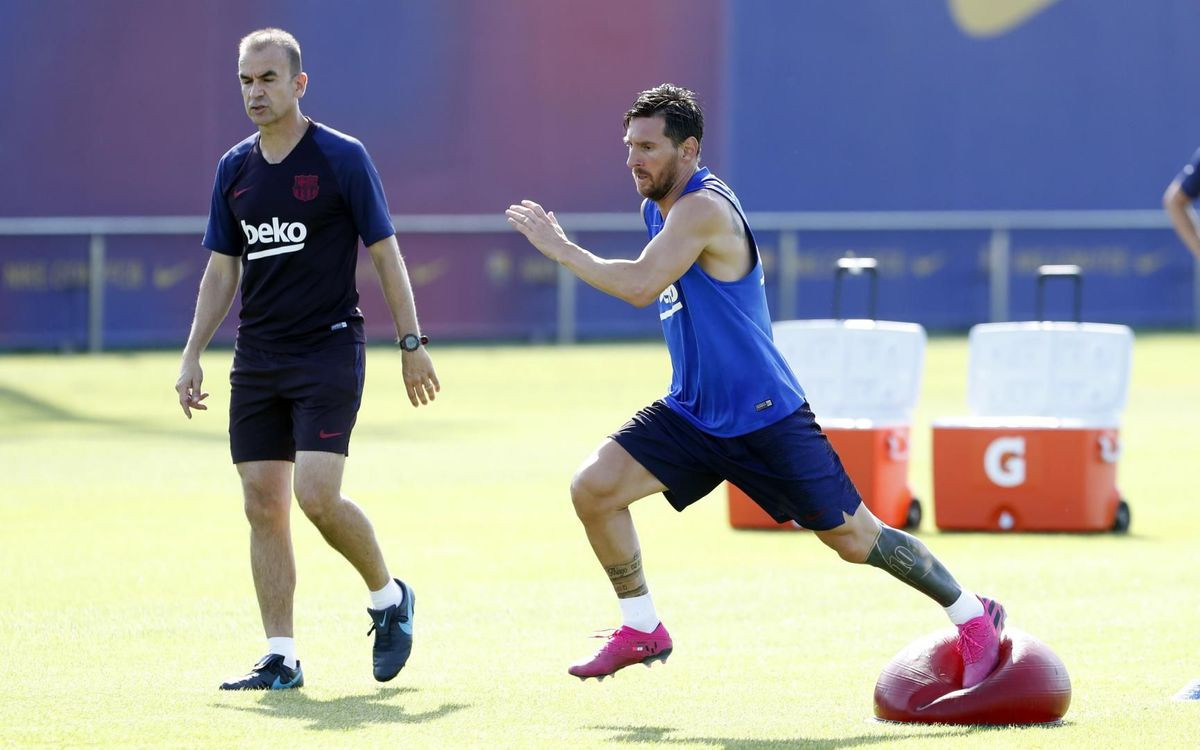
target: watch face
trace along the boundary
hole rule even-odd
[[[408,334],[400,339],[400,347],[405,351],[415,351],[420,345],[420,340],[415,334]]]

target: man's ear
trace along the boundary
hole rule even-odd
[[[690,136],[680,145],[684,152],[685,157],[691,160],[697,160],[700,150],[700,145],[698,140],[694,136]]]

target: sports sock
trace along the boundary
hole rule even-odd
[[[296,654],[295,641],[293,637],[268,637],[268,653],[282,655],[284,658],[284,664],[290,669],[295,669],[297,665]]]
[[[403,591],[395,580],[391,579],[384,587],[377,591],[370,591],[371,609],[382,610],[394,605],[400,605],[403,601]]]
[[[982,603],[976,595],[964,589],[956,601],[944,609],[953,624],[960,625],[974,618],[984,614],[984,609]]]
[[[653,632],[658,626],[660,622],[655,610],[650,593],[646,593],[640,596],[618,599],[623,619],[623,625],[647,633]]]

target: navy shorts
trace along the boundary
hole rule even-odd
[[[673,507],[680,511],[710,493],[724,479],[736,485],[778,522],[794,521],[811,530],[828,530],[844,524],[843,513],[854,514],[862,500],[828,440],[819,427],[807,403],[781,421],[744,435],[728,438],[715,437],[700,430],[660,400],[643,409],[611,437],[666,487],[664,494]]]
[[[350,437],[361,401],[365,371],[365,344],[351,342],[300,353],[269,352],[239,345],[235,350],[231,375],[230,421],[229,430],[233,463],[263,460],[295,460],[296,450],[332,452],[347,455]]]

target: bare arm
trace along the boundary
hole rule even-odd
[[[1196,258],[1200,261],[1200,235],[1192,218],[1190,209],[1192,200],[1182,189],[1179,181],[1175,180],[1168,187],[1163,196],[1163,204],[1166,211],[1178,236]]]
[[[420,331],[410,280],[396,238],[392,235],[369,246],[369,251],[391,313],[398,337],[411,333],[419,335]],[[414,352],[402,351],[402,371],[407,393],[414,407],[434,400],[436,392],[440,390],[440,385],[429,354],[423,346],[419,346]]]
[[[711,201],[686,195],[672,208],[661,232],[647,244],[638,259],[632,260],[602,258],[569,241],[553,214],[531,200],[510,207],[505,213],[509,224],[519,231],[545,256],[565,266],[585,282],[599,290],[639,307],[651,304],[665,288],[680,278],[705,250],[716,236],[728,227],[725,216]]]
[[[191,330],[181,358],[180,373],[175,387],[184,413],[190,419],[191,409],[206,410],[206,406],[201,402],[209,395],[202,392],[203,371],[198,360],[228,312],[240,281],[241,262],[239,257],[212,252],[201,281]]]

